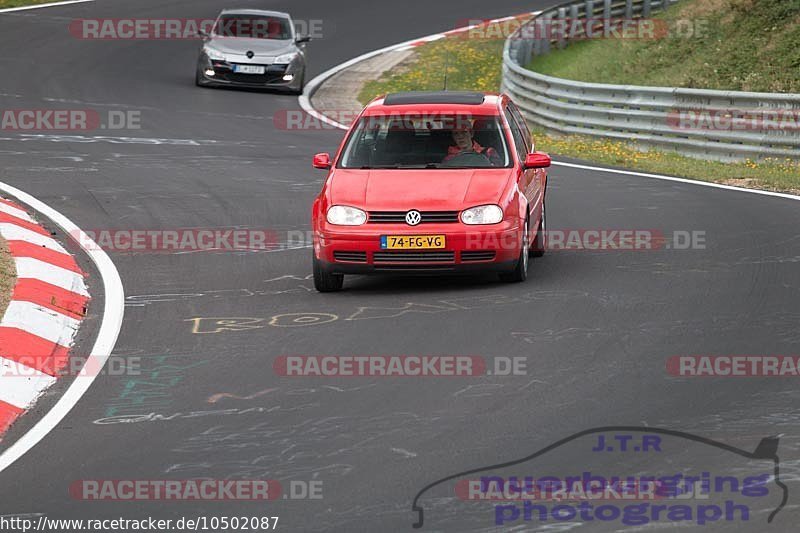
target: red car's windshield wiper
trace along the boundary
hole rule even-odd
[[[358,167],[361,169],[431,169],[440,168],[440,165],[437,163],[429,163],[424,165],[401,165],[397,164],[387,165],[365,166]]]

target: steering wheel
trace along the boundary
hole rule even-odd
[[[471,150],[465,150],[459,152],[451,158],[443,162],[441,166],[476,166],[478,167],[493,166],[491,161],[485,154],[476,152]]]

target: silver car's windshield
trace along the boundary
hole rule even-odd
[[[362,117],[349,138],[338,166],[342,168],[423,168],[436,169],[509,167],[512,163],[500,120],[495,116],[437,115],[370,116]]]
[[[221,37],[252,38],[280,40],[287,40],[292,39],[292,26],[290,20],[282,17],[245,14],[226,14],[219,17],[214,29],[214,34]]]

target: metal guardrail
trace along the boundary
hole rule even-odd
[[[534,56],[548,53],[554,47],[563,48],[568,42],[564,35],[549,35],[545,28],[553,24],[553,19],[574,21],[592,19],[604,20],[646,18],[678,0],[573,0],[543,12],[520,27],[506,41],[503,53],[502,90],[511,96],[530,122],[545,129],[564,134],[576,134],[620,140],[635,140],[639,145],[675,150],[687,155],[709,159],[730,160],[773,158],[800,158],[800,94],[761,93],[587,83],[546,76],[524,68]]]

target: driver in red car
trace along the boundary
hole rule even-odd
[[[488,159],[492,166],[497,166],[502,164],[502,159],[495,149],[490,147],[485,148],[474,140],[472,126],[465,122],[461,122],[453,128],[451,133],[454,144],[448,147],[448,153],[442,162],[446,162],[461,154],[468,153],[476,153],[482,155]]]

